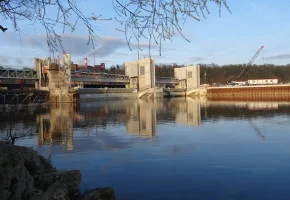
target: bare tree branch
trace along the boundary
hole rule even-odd
[[[22,130],[22,132],[15,127],[11,124],[9,125],[9,129],[7,130],[6,139],[7,140],[11,142],[11,144],[13,144],[14,145],[18,139],[25,137],[32,134],[32,130],[30,129],[29,129],[26,131]]]
[[[4,27],[0,25],[0,30],[2,30],[4,32],[9,29],[5,28]]]
[[[138,56],[139,54],[139,43],[142,38],[148,40],[149,54],[153,43],[159,45],[159,51],[161,56],[161,46],[163,41],[168,40],[172,40],[173,36],[177,33],[183,37],[186,41],[190,41],[184,36],[182,26],[189,19],[193,19],[198,21],[202,18],[206,18],[206,14],[210,13],[208,7],[210,3],[216,4],[219,9],[219,13],[221,16],[221,9],[223,5],[230,13],[230,10],[227,4],[227,0],[112,0],[114,9],[117,15],[114,19],[122,25],[123,29],[116,29],[124,33],[129,49],[133,40],[138,42]],[[21,21],[31,21],[33,24],[39,22],[45,30],[47,38],[47,42],[49,49],[52,54],[61,48],[65,54],[65,50],[62,44],[61,34],[68,31],[71,32],[75,31],[77,23],[82,23],[86,27],[88,34],[88,44],[94,45],[94,39],[97,37],[96,30],[90,23],[111,20],[112,18],[106,19],[99,15],[91,14],[87,17],[78,7],[77,0],[0,0],[0,16],[11,22],[15,31],[21,31],[19,25]],[[0,29],[4,32],[8,29],[1,26]],[[62,27],[62,33],[57,31],[60,26]]]
[[[123,30],[117,29],[118,30],[124,32],[129,47],[133,39],[139,43],[142,38],[148,39],[149,53],[150,57],[150,48],[153,42],[159,46],[159,53],[161,56],[161,49],[162,41],[168,40],[172,40],[173,37],[177,32],[184,40],[189,41],[184,35],[181,25],[183,25],[189,18],[200,21],[201,17],[206,18],[206,13],[210,14],[208,7],[208,3],[215,3],[219,8],[219,13],[221,16],[221,9],[222,5],[230,12],[231,12],[227,4],[227,0],[132,0],[126,1],[114,0],[115,4],[113,5],[116,12],[121,19],[115,19],[123,26]]]

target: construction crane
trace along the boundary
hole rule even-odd
[[[237,77],[236,80],[240,79],[239,78],[247,68],[248,66],[252,65],[252,64],[258,56],[262,50],[263,50],[264,46],[261,46],[249,62],[240,73]],[[227,82],[233,77],[232,75],[229,80]]]

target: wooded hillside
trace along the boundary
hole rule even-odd
[[[201,64],[200,75],[201,80],[201,84],[207,83],[209,84],[216,83],[221,84],[225,84],[229,81],[235,81],[237,77],[247,64],[223,65],[224,66],[213,65],[205,65]],[[248,67],[243,73],[238,80],[240,81],[252,79],[278,78],[280,83],[286,83],[290,82],[290,64],[286,65],[278,65],[267,64],[263,65],[252,65]],[[184,65],[172,64],[159,64],[155,66],[156,72],[156,76],[169,77],[174,77],[174,68],[180,67],[184,67]],[[110,68],[106,70],[107,73],[120,74],[125,74],[124,65],[117,65]],[[206,80],[205,77],[205,70],[206,72]]]
[[[204,65],[200,65],[201,67],[200,72],[201,84],[207,83],[210,84],[214,83],[225,84],[229,81],[234,81],[246,65],[244,64],[237,64],[235,65],[213,66]],[[253,65],[248,67],[243,73],[238,80],[243,81],[241,80],[256,79],[275,78],[279,78],[279,83],[283,82],[284,83],[290,82],[290,65],[274,65],[269,64],[265,65]],[[167,76],[174,77],[174,67],[182,67],[182,65],[156,65],[156,76]],[[206,80],[205,77],[205,70],[206,72]]]

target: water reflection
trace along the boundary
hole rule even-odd
[[[289,168],[290,136],[289,132],[290,116],[290,102],[275,102],[209,101],[205,99],[174,98],[172,99],[155,100],[149,99],[88,102],[79,105],[65,104],[52,105],[48,111],[36,112],[0,112],[0,132],[5,132],[7,124],[13,122],[21,124],[30,124],[37,127],[38,133],[35,137],[19,141],[19,145],[39,146],[35,149],[42,155],[47,156],[52,152],[52,161],[57,168],[65,170],[78,169],[82,170],[82,189],[110,186],[114,188],[118,199],[242,199],[290,199],[288,186],[290,182]]]
[[[52,105],[48,113],[38,115],[37,122],[39,123],[38,146],[46,145],[59,146],[63,149],[69,151],[74,150],[74,145],[81,146],[91,146],[94,148],[101,146],[105,143],[113,148],[115,146],[124,146],[119,139],[107,138],[107,141],[94,141],[96,138],[88,138],[79,140],[77,145],[74,141],[74,137],[82,136],[86,135],[91,136],[100,132],[104,132],[108,126],[125,126],[126,134],[150,138],[157,136],[157,123],[171,123],[195,127],[201,126],[201,121],[216,120],[222,117],[230,118],[235,117],[240,117],[248,119],[249,123],[261,139],[265,140],[265,137],[260,129],[252,122],[252,118],[259,116],[267,117],[267,114],[271,116],[278,112],[286,112],[290,113],[290,110],[287,102],[225,102],[207,101],[206,99],[178,98],[172,99],[157,100],[147,99],[142,99],[134,101],[129,100],[117,101],[105,101],[86,103],[80,105],[66,104],[62,104]],[[86,144],[93,143],[90,145]]]
[[[152,137],[156,135],[156,103],[152,102],[152,100],[149,104],[148,101],[140,100],[133,105],[129,107],[126,109],[128,117],[130,117],[126,121],[126,129],[128,134],[140,135],[141,136]]]
[[[66,146],[67,151],[68,150],[73,150],[73,112],[74,114],[73,104],[63,104],[59,105],[53,105],[50,109],[49,113],[40,115],[38,117],[39,129],[38,140],[38,144],[39,146],[44,145],[55,145]]]
[[[141,100],[135,101],[113,101],[89,103],[79,105],[67,104],[51,105],[49,113],[39,115],[37,119],[40,127],[38,137],[38,146],[47,145],[58,145],[63,147],[69,151],[74,149],[74,132],[79,129],[83,131],[83,134],[88,133],[88,135],[98,132],[98,128],[102,130],[110,125],[123,124],[125,125],[127,134],[151,138],[156,136],[157,114],[162,118],[168,117],[168,115],[175,119],[175,123],[178,124],[189,125],[195,127],[199,126],[201,122],[200,107],[200,101],[193,99],[186,100],[184,99],[178,99],[167,101],[163,106],[162,102],[148,99],[144,100]]]
[[[236,118],[247,119],[250,127],[255,131],[262,140],[266,140],[264,134],[253,121],[258,117],[268,118],[277,115],[289,115],[290,111],[289,102],[267,102],[209,101],[205,99],[181,98],[159,100],[153,99],[127,100],[116,100],[91,102],[83,103],[79,105],[69,104],[63,104],[51,105],[48,111],[42,110],[37,113],[34,107],[32,110],[27,108],[23,110],[15,112],[0,112],[0,120],[1,118],[0,128],[4,133],[7,128],[7,122],[12,123],[36,124],[37,137],[37,146],[58,146],[63,150],[69,151],[75,150],[75,146],[78,146],[78,150],[90,147],[94,149],[105,145],[108,148],[131,146],[130,141],[125,142],[119,139],[118,130],[124,127],[127,135],[136,136],[143,138],[152,138],[158,135],[158,124],[163,124],[167,123],[196,128],[208,121],[215,121],[224,118],[231,120],[235,120]],[[101,134],[116,126],[116,134],[110,136],[103,134],[102,141],[94,136]],[[281,124],[286,122],[276,122],[271,119],[271,123]],[[76,142],[73,137],[82,138]],[[91,138],[83,136],[92,136]]]

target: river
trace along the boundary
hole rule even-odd
[[[31,130],[31,134],[16,141],[17,145],[33,147],[38,153],[52,159],[52,163],[58,169],[65,170],[80,169],[82,174],[81,190],[85,190],[108,186],[114,188],[118,200],[139,199],[139,200],[202,199],[290,199],[289,187],[290,183],[290,102],[243,102],[233,101],[229,102],[209,101],[205,99],[179,98],[155,100],[148,99],[140,100],[114,100],[90,102],[83,102],[77,105],[73,104],[63,104],[53,105],[49,108],[32,108],[15,112],[0,112],[0,137],[5,137],[10,125],[20,133]]]

